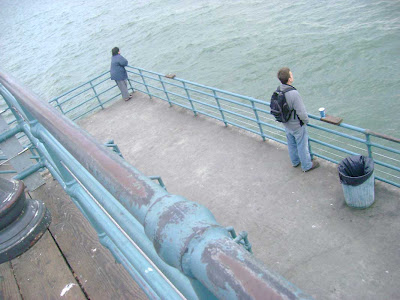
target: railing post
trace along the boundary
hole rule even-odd
[[[150,99],[152,99],[152,95],[150,93],[147,85],[145,81],[144,77],[142,73],[142,70],[139,69],[139,73],[142,79],[144,85],[146,88],[148,96],[149,94]]]
[[[261,125],[257,110],[257,109],[255,105],[254,101],[251,101],[253,110],[259,127],[261,135],[263,139],[264,142],[266,140],[263,132],[262,125]]]
[[[95,89],[95,88],[92,83],[92,81],[90,81],[90,84],[98,101],[102,109],[104,109],[104,108]]]
[[[55,100],[57,104],[56,107],[58,107],[63,115],[65,115],[65,113],[61,105],[58,101],[58,98],[55,99]]]
[[[308,143],[309,151],[311,159],[312,160],[314,156],[313,154],[311,144],[309,139]],[[308,125],[303,125],[306,126]]]
[[[165,85],[162,79],[161,75],[158,75],[158,76],[163,88],[163,92],[164,91],[167,98],[167,100],[170,106],[172,106],[168,93],[166,90]]]
[[[130,79],[129,78],[128,76],[128,81],[131,89],[133,93],[135,91],[133,87]]]
[[[214,97],[216,101],[220,112],[224,123],[226,127],[228,126],[227,122],[226,122],[224,114],[220,104],[219,99],[217,95],[215,90],[213,90]]]
[[[370,138],[370,134],[366,133],[365,132],[366,138],[366,143],[368,151],[368,156],[372,158],[373,157],[372,154],[371,143]]]
[[[114,142],[114,140],[109,140],[105,145],[105,146],[113,148],[113,151],[118,154],[121,158],[124,158],[119,148]]]
[[[193,102],[191,98],[185,82],[181,82],[183,83],[183,86],[186,92],[187,97],[190,103],[195,116],[197,116],[197,113],[195,108],[193,104]]]

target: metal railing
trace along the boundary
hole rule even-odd
[[[137,90],[147,95],[167,102],[170,106],[175,105],[192,111],[195,116],[200,114],[223,122],[226,126],[231,125],[250,132],[262,137],[263,140],[269,139],[287,145],[284,129],[270,114],[269,102],[207,86],[168,75],[145,70],[140,68],[129,66],[127,70],[129,75],[129,91]],[[310,139],[310,152],[312,156],[316,156],[337,164],[349,155],[364,155],[374,158],[376,179],[400,188],[400,139],[377,133],[341,122],[338,126],[323,122],[319,116],[309,114],[310,120],[308,126]],[[110,80],[109,72],[105,72],[99,76],[49,101],[64,114],[75,120],[97,109],[102,109],[112,101],[119,98],[120,93],[115,83]]]
[[[17,121],[15,127],[4,133],[3,139],[17,132],[23,132],[38,151],[40,161],[30,172],[46,167],[69,195],[97,232],[101,243],[107,247],[141,287],[150,299],[262,299],[266,298],[287,299],[310,299],[307,295],[280,276],[271,272],[252,256],[246,233],[236,235],[235,230],[225,228],[218,224],[210,211],[203,206],[179,196],[169,194],[164,188],[153,182],[104,145],[100,144],[84,131],[7,74],[0,72],[0,92]]]

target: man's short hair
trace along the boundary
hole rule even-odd
[[[114,47],[112,50],[112,56],[114,56],[118,54],[119,50],[119,48],[118,47]]]
[[[283,67],[278,71],[277,76],[280,81],[282,84],[286,84],[288,81],[290,77],[290,69],[287,67]]]

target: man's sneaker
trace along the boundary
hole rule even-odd
[[[317,168],[320,166],[319,162],[315,161],[312,162],[312,167],[309,169],[303,172],[307,172]]]
[[[294,165],[291,165],[295,168],[297,167],[300,166],[300,161],[298,164]]]

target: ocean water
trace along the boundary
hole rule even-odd
[[[34,0],[1,0],[0,7],[0,69],[14,75],[47,101],[110,68],[111,48],[118,46],[131,65],[162,73],[175,73],[178,77],[268,101],[272,93],[279,83],[276,77],[277,70],[283,66],[291,67],[294,75],[294,84],[301,94],[309,113],[318,115],[318,107],[325,107],[328,114],[344,118],[344,122],[400,138],[400,0],[337,0],[333,1],[303,0],[287,3],[278,0],[198,1],[191,0],[173,1],[122,1]]]

